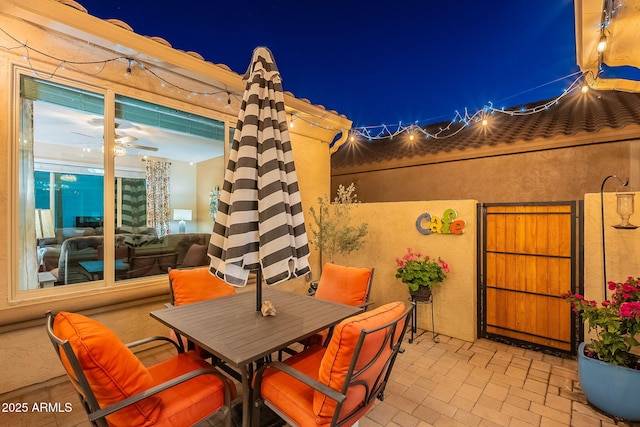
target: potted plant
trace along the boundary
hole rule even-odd
[[[400,258],[396,258],[397,272],[395,276],[408,286],[410,292],[414,299],[421,301],[427,301],[430,299],[433,287],[444,281],[450,271],[448,264],[440,258],[436,259],[431,259],[430,257],[419,252],[413,252],[412,248],[407,248],[407,253]]]
[[[580,314],[582,320],[587,322],[588,330],[595,332],[595,338],[589,343],[580,343],[578,350],[578,366],[581,385],[586,397],[589,402],[606,413],[631,421],[640,421],[640,407],[637,403],[637,397],[640,393],[640,361],[635,348],[640,344],[635,337],[640,331],[640,278],[629,277],[624,283],[608,282],[608,289],[613,293],[610,299],[603,301],[599,304],[595,301],[586,300],[582,295],[569,293],[562,296],[572,305],[572,311]]]

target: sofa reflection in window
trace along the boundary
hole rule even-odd
[[[188,233],[186,234],[167,235],[162,238],[148,237],[140,239],[135,236],[127,236],[125,242],[135,242],[134,249],[129,265],[128,277],[132,278],[163,274],[167,274],[170,268],[182,268],[209,265],[209,259],[207,255],[207,250],[211,234],[205,233]]]
[[[206,233],[194,233],[171,235],[159,238],[152,234],[144,234],[122,233],[115,236],[116,281],[165,274],[171,268],[203,266],[209,263],[207,252],[210,234]],[[49,248],[45,254],[45,264],[57,279],[55,285],[65,285],[103,279],[104,259],[104,251],[103,236],[82,236],[65,238],[60,247],[55,268],[52,259],[56,254],[56,248]]]

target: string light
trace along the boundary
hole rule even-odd
[[[601,37],[597,46],[597,52],[600,53],[604,52],[607,46],[607,39],[606,35],[603,34]]]
[[[460,133],[466,127],[477,122],[485,126],[489,125],[488,115],[497,114],[504,114],[510,116],[522,116],[540,113],[540,112],[548,110],[551,106],[559,104],[560,100],[581,86],[580,84],[586,77],[580,73],[575,73],[568,76],[579,74],[565,90],[557,97],[537,105],[526,107],[522,107],[515,109],[497,108],[490,102],[486,105],[472,114],[465,108],[464,113],[456,111],[453,119],[445,126],[441,126],[437,132],[431,133],[422,127],[418,125],[418,122],[405,126],[400,122],[395,125],[384,125],[361,127],[357,127],[352,130],[352,137],[358,137],[363,138],[369,141],[384,139],[392,139],[393,137],[406,132],[410,137],[418,133],[424,134],[426,138],[441,139],[445,139],[453,137]]]
[[[102,61],[71,61],[55,57],[32,47],[12,36],[0,27],[0,31],[16,43],[16,46],[0,46],[6,51],[25,49],[27,54],[22,56],[28,63],[35,77],[53,78],[60,70],[65,70],[65,65],[73,68],[78,71],[88,75],[98,75],[103,72],[107,64],[126,60],[127,64],[125,79],[129,78],[132,73],[133,66],[137,64],[139,68],[157,79],[161,88],[168,89],[171,93],[186,94],[189,99],[193,96],[201,96],[205,97],[217,95],[216,100],[222,103],[221,94],[227,93],[227,104],[224,109],[232,107],[232,96],[240,101],[241,97],[225,88],[214,87],[216,91],[198,91],[184,88],[164,78],[145,64],[133,58],[122,56],[116,56]],[[484,127],[488,125],[487,115],[497,113],[505,114],[511,116],[518,116],[534,114],[544,111],[559,103],[561,99],[576,89],[578,82],[583,81],[592,82],[596,79],[578,72],[553,81],[580,74],[560,96],[536,106],[532,107],[524,107],[514,110],[493,107],[492,103],[471,114],[465,109],[463,114],[456,111],[453,119],[444,127],[440,127],[438,132],[430,133],[416,123],[405,126],[400,122],[395,125],[381,125],[352,128],[350,138],[352,142],[357,138],[365,138],[369,141],[390,138],[403,133],[408,133],[410,141],[415,139],[415,134],[422,133],[426,138],[443,139],[454,137],[466,127],[475,122],[481,122]],[[31,63],[30,52],[34,52],[60,63],[53,70],[44,77],[42,72],[36,70]],[[608,7],[603,12],[601,41],[606,41],[605,31],[616,8],[611,3],[615,0],[606,0]],[[329,126],[322,126],[318,123],[306,119],[297,113],[295,120],[300,120],[312,126],[331,131],[346,131]],[[92,66],[96,72],[90,73],[78,67],[86,65]],[[584,84],[580,87],[583,93],[588,92],[588,85]],[[294,127],[292,116],[289,126]]]
[[[133,59],[131,58],[127,58],[128,60],[128,66],[127,68],[124,76],[127,81],[132,72],[132,70],[131,68],[133,63]]]
[[[33,76],[48,79],[55,77],[59,71],[65,69],[65,64],[86,75],[97,76],[105,70],[107,64],[114,62],[127,61],[127,67],[124,74],[125,79],[129,79],[133,72],[134,66],[138,66],[141,70],[157,79],[160,87],[167,90],[171,93],[186,94],[187,99],[197,96],[216,96],[217,102],[222,103],[222,94],[227,94],[225,109],[233,109],[233,97],[237,103],[241,103],[242,95],[231,92],[227,89],[211,85],[217,90],[211,91],[198,91],[182,87],[163,77],[146,64],[134,58],[123,56],[115,56],[108,59],[97,61],[71,61],[53,56],[35,48],[19,40],[0,27],[0,31],[14,42],[16,46],[0,46],[0,48],[9,51],[20,49],[24,49],[27,53],[21,57],[29,64]],[[32,64],[30,55],[31,51],[59,63],[52,72],[46,73],[37,70]],[[296,119],[318,128],[325,130],[337,132],[344,132],[347,130],[330,126],[323,126],[318,123],[306,119],[296,113]],[[81,66],[91,66],[93,72],[89,72]]]
[[[227,93],[227,105],[232,106],[231,96],[238,97],[225,88],[221,88],[211,84],[216,90],[214,91],[197,91],[184,88],[159,75],[158,73],[137,59],[125,56],[116,56],[104,60],[96,61],[74,61],[61,58],[51,55],[19,40],[0,27],[0,31],[18,45],[14,46],[0,46],[6,51],[10,51],[20,49],[24,49],[27,53],[21,57],[28,63],[34,77],[50,79],[56,76],[60,70],[62,71],[69,67],[84,74],[95,76],[101,74],[104,70],[107,64],[114,62],[127,61],[127,67],[123,77],[128,80],[132,73],[133,67],[137,64],[140,69],[156,78],[160,83],[160,87],[169,89],[171,93],[186,93],[195,96],[199,95],[204,96],[215,95],[223,93]],[[54,70],[48,73],[44,73],[35,69],[31,62],[31,52],[36,53],[58,63]],[[96,72],[89,72],[81,67],[90,65]]]

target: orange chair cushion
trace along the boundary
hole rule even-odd
[[[342,390],[354,353],[362,329],[373,329],[397,319],[405,312],[406,308],[402,302],[394,302],[382,306],[376,309],[344,320],[336,326],[319,368],[318,381],[338,391]],[[317,415],[319,424],[330,422],[336,409],[337,403],[320,392],[314,391],[313,410]],[[386,330],[382,330],[368,336],[362,347],[359,362],[363,365],[372,359],[381,346]],[[348,413],[361,403],[363,392],[363,387],[351,387],[347,394],[347,398],[341,409],[341,413]],[[371,387],[376,378],[358,378],[367,381]],[[385,354],[378,360],[380,364],[384,364],[388,358]],[[388,344],[383,352],[392,353]],[[359,369],[363,366],[356,365],[355,369]]]
[[[315,345],[285,360],[284,363],[314,379],[327,385],[341,392],[344,381],[362,328],[373,328],[395,320],[405,312],[405,305],[398,301],[345,320],[338,325],[328,347]],[[336,402],[310,387],[277,369],[268,369],[264,372],[261,388],[261,394],[263,398],[282,410],[298,425],[303,427],[320,426],[329,426],[336,408]],[[381,330],[382,334],[376,333],[370,335],[372,341],[367,340],[361,352],[365,359],[371,360],[373,355],[380,347],[381,337],[386,330]],[[361,387],[354,387],[348,391],[347,400],[343,405],[343,412],[354,409],[361,401]],[[385,364],[388,358],[384,354],[378,363]],[[344,424],[345,427],[353,424],[358,420],[354,419]]]
[[[145,390],[153,385],[153,377],[137,358],[113,332],[100,323],[83,315],[65,312],[60,312],[55,317],[53,333],[62,340],[68,340],[81,366],[100,407],[106,407]],[[106,417],[109,423],[116,426],[145,425],[152,424],[160,411],[160,398],[150,397]],[[61,357],[68,374],[73,377],[73,372],[63,351]]]
[[[315,415],[313,411],[313,403],[314,389],[307,385],[276,369],[267,369],[264,373],[262,382],[261,393],[264,399],[285,410],[287,415],[298,425],[302,427],[315,426]],[[313,346],[285,360],[284,363],[317,380],[320,364],[327,348],[320,346]]]
[[[328,263],[323,266],[322,272],[315,297],[352,306],[357,306],[365,303],[366,299],[372,272],[370,268],[352,267],[342,266]]]
[[[165,426],[170,427],[192,425],[202,420],[224,405],[224,383],[219,377],[207,374],[198,376],[190,380],[168,389],[156,395],[161,400],[160,411],[153,426]],[[195,352],[191,351],[176,356],[152,366],[148,369],[153,379],[154,386],[194,370],[202,368],[211,368],[211,365],[202,360]],[[228,382],[230,389],[230,398],[234,399],[236,395],[236,389],[234,383],[229,378]]]
[[[210,273],[209,267],[205,267],[186,269],[172,269],[169,273],[169,278],[173,287],[174,303],[177,306],[219,297],[234,294],[235,288]]]

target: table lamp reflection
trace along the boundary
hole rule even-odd
[[[174,209],[173,214],[173,219],[179,221],[179,233],[185,233],[186,229],[186,225],[185,221],[192,220],[192,210],[186,209]]]

